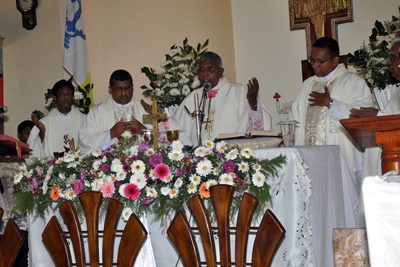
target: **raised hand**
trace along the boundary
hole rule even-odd
[[[308,99],[311,103],[310,102],[310,106],[324,106],[328,107],[330,103],[331,100],[329,91],[327,85],[325,85],[324,90],[325,90],[324,93],[320,93],[313,91],[308,95],[311,97],[313,97]]]
[[[371,107],[361,107],[360,109],[356,109],[354,108],[350,110],[351,114],[350,113],[350,118],[354,118],[369,117],[373,117],[377,116],[379,110],[375,108]]]
[[[251,107],[256,106],[257,102],[257,96],[259,89],[259,85],[258,81],[254,76],[252,79],[248,81],[247,88],[248,89],[247,94],[247,99]]]
[[[142,105],[147,112],[151,114],[153,113],[152,110],[152,105],[147,103],[142,99],[140,101]],[[162,110],[161,109],[158,105],[157,103],[157,114],[162,114]]]
[[[35,125],[37,128],[38,126],[39,132],[39,136],[41,140],[42,143],[43,141],[45,136],[45,132],[46,130],[45,125],[41,122],[39,121],[35,114],[31,114],[31,119]]]

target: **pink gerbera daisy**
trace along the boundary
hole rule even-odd
[[[83,185],[81,180],[77,180],[74,182],[73,189],[75,194],[77,195],[82,191]]]
[[[168,165],[164,164],[158,164],[155,168],[154,172],[156,177],[162,180],[169,176],[169,169]]]
[[[113,183],[114,182],[107,182],[102,185],[101,190],[100,190],[103,195],[104,198],[108,198],[112,197],[112,196],[115,192],[115,187]]]
[[[140,190],[136,184],[130,183],[128,184],[127,184],[124,190],[125,197],[129,199],[136,199],[138,198],[140,194]]]

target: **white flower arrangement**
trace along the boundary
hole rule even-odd
[[[140,70],[150,79],[150,88],[144,85],[140,88],[145,89],[142,96],[149,98],[153,98],[157,101],[158,105],[162,108],[168,107],[174,105],[179,105],[187,95],[195,89],[200,88],[200,83],[198,79],[198,66],[201,55],[205,53],[208,43],[208,39],[202,46],[199,42],[196,49],[188,44],[187,37],[183,42],[183,47],[172,46],[168,54],[166,54],[166,61],[161,63],[162,71],[157,71],[152,68],[144,67]]]

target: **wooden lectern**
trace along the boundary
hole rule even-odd
[[[357,143],[361,147],[369,147],[380,146],[382,149],[382,174],[393,170],[400,174],[400,115],[391,115],[389,116],[382,116],[340,120],[340,122]]]
[[[21,156],[29,154],[30,151],[32,151],[27,144],[20,142],[13,138],[9,136],[2,134],[0,134],[0,162],[25,162],[24,158],[18,156],[17,143],[21,150]]]

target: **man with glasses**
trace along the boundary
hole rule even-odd
[[[315,42],[309,60],[316,75],[304,81],[292,105],[289,115],[289,120],[296,120],[301,123],[297,125],[295,142],[297,146],[328,145],[340,145],[342,151],[355,182],[359,181],[361,175],[362,163],[362,155],[355,146],[353,139],[342,126],[339,121],[341,119],[349,118],[350,110],[355,107],[370,107],[374,106],[371,92],[363,78],[355,74],[348,71],[343,64],[339,64],[339,47],[337,42],[333,39],[329,37],[322,37]],[[354,159],[359,157],[359,161]]]
[[[227,79],[223,77],[224,69],[222,66],[222,61],[219,55],[210,51],[203,54],[200,59],[198,72],[200,84],[204,86],[207,82],[211,84],[204,107],[205,117],[202,125],[201,135],[203,143],[206,139],[213,140],[221,133],[234,133],[245,132],[248,130],[271,130],[271,117],[268,109],[258,101],[257,96],[259,88],[258,82],[256,78],[252,78],[249,82],[246,89],[243,85],[231,82]],[[168,126],[160,125],[163,129],[183,130],[183,135],[189,139],[180,138],[184,143],[190,145],[195,144],[197,140],[196,123],[186,112],[184,108],[186,106],[191,113],[195,110],[194,95],[198,94],[200,102],[203,91],[203,87],[194,91],[186,97],[174,114],[168,121]]]
[[[126,70],[117,70],[112,73],[109,82],[109,91],[110,95],[107,100],[93,107],[87,116],[79,131],[79,146],[83,153],[88,153],[92,150],[97,149],[103,150],[109,147],[114,143],[113,139],[120,137],[123,132],[132,130],[138,132],[143,129],[151,128],[150,124],[143,124],[142,114],[148,114],[138,100],[133,97],[133,81],[131,76]]]

